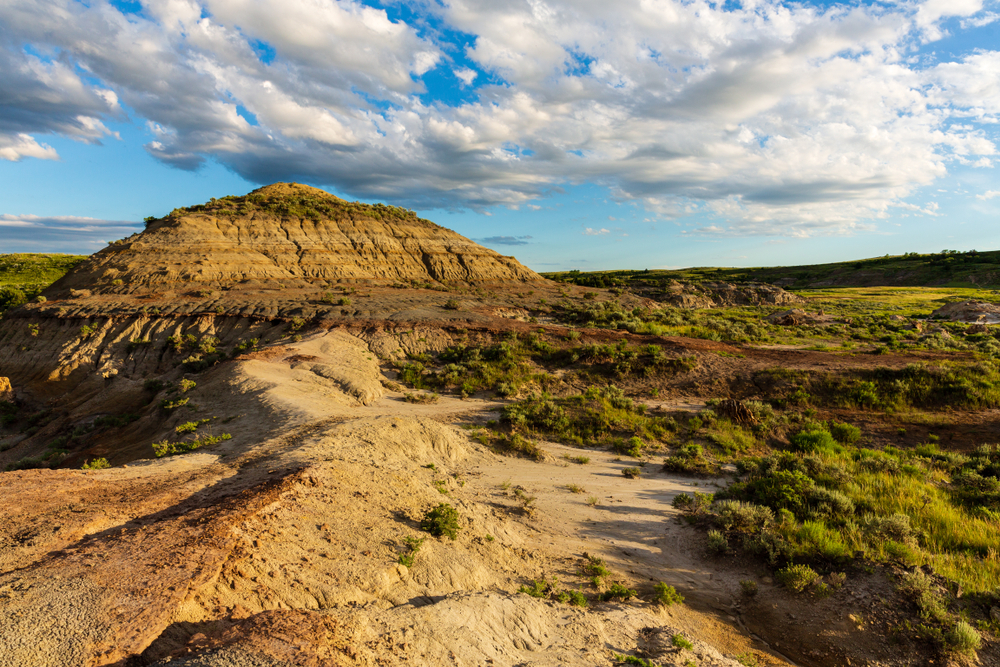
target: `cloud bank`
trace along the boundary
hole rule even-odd
[[[122,238],[142,230],[143,224],[134,222],[105,220],[74,216],[62,216],[48,217],[32,215],[0,215],[0,247],[6,252],[49,252],[75,254],[90,254],[104,247],[108,242]]]
[[[431,0],[415,5],[410,22],[354,0],[163,0],[143,4],[139,13],[124,14],[106,1],[40,0],[0,2],[0,160],[57,159],[43,137],[56,134],[95,144],[113,136],[106,123],[128,117],[146,124],[152,137],[145,149],[158,160],[188,171],[214,159],[252,182],[303,181],[417,208],[478,208],[527,205],[566,184],[597,183],[667,219],[707,211],[720,221],[710,233],[818,235],[863,230],[910,194],[944,175],[950,163],[992,167],[997,151],[993,127],[1000,118],[1000,52],[981,49],[953,62],[935,62],[915,50],[946,35],[946,24],[972,29],[997,19],[979,0],[927,0],[910,3],[821,7],[746,0],[739,6],[695,0],[623,0],[613,3],[524,0]],[[433,88],[446,77],[454,83],[451,92]]]

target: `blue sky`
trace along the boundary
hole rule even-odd
[[[309,183],[349,199],[404,205],[537,270],[777,265],[840,260],[894,253],[999,248],[1000,181],[996,170],[1000,105],[1000,5],[994,0],[935,0],[871,3],[688,2],[493,0],[370,2],[320,0],[162,0],[158,3],[41,0],[0,7],[0,252],[92,252],[132,231],[143,217],[281,180]]]

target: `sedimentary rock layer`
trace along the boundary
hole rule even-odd
[[[252,281],[365,281],[387,284],[412,281],[457,284],[539,281],[543,279],[516,261],[398,207],[352,203],[305,185],[279,183],[256,190],[245,197],[230,197],[175,211],[161,219],[149,221],[146,231],[110,245],[55,284],[54,292],[85,288],[92,291],[129,293],[150,288],[169,288],[185,282],[210,286]]]

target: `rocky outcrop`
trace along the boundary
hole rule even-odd
[[[687,283],[672,281],[658,300],[677,307],[688,308],[705,308],[754,305],[789,305],[803,301],[800,297],[777,286],[763,283],[754,283],[739,285],[721,282]]]
[[[931,319],[944,319],[957,322],[971,322],[983,324],[993,324],[1000,323],[1000,305],[979,301],[963,301],[946,304],[931,313]]]
[[[540,281],[544,279],[512,258],[503,256],[401,208],[347,202],[318,189],[302,185],[279,183],[256,190],[243,197],[228,197],[202,205],[176,210],[162,219],[149,221],[146,231],[107,246],[54,285],[47,295],[69,295],[74,290],[89,290],[96,294],[131,294],[182,288],[207,290],[254,281],[279,288],[316,282],[345,281],[374,284],[421,283],[471,284]]]
[[[795,308],[784,311],[780,311],[773,313],[766,318],[767,322],[783,326],[808,325],[816,325],[831,324],[838,319],[821,311],[816,313],[810,313],[802,309]]]

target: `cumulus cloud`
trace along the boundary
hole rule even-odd
[[[595,229],[588,227],[583,230],[582,234],[590,236],[599,236],[609,234],[610,230],[605,228]]]
[[[954,62],[928,63],[905,56],[917,43],[941,38],[945,19],[975,27],[990,18],[981,0],[925,0],[891,5],[818,7],[761,0],[733,8],[697,0],[622,0],[612,5],[563,1],[459,0],[424,6],[447,31],[406,24],[355,0],[163,0],[127,17],[105,1],[42,0],[0,5],[0,159],[55,158],[38,137],[48,134],[95,142],[109,134],[104,123],[129,109],[149,123],[149,154],[180,169],[195,169],[212,158],[253,182],[292,180],[332,186],[361,198],[383,198],[415,208],[525,206],[564,184],[596,182],[664,217],[679,218],[698,210],[714,215],[724,233],[814,235],[864,230],[917,189],[945,175],[950,162],[988,166],[997,152],[994,136],[984,128],[1000,120],[1000,51],[980,50]],[[423,76],[439,68],[451,73],[456,86],[474,89],[475,99],[458,103],[427,102]],[[462,65],[454,63],[455,45],[443,41],[449,32],[473,35]]]
[[[989,200],[1000,196],[1000,191],[994,190],[989,190],[982,194],[975,195],[977,199],[984,200]]]
[[[0,159],[16,161],[26,157],[45,159],[58,159],[58,154],[50,146],[41,144],[29,133],[59,134],[90,143],[99,143],[102,138],[111,134],[100,119],[117,115],[119,111],[116,94],[106,88],[86,83],[70,64],[11,48],[13,36],[0,24],[0,129]]]
[[[453,71],[455,75],[462,83],[464,87],[471,86],[479,74],[475,70],[468,68],[460,68]]]
[[[27,134],[21,133],[11,135],[0,133],[0,159],[11,161],[18,161],[25,157],[54,160],[59,158],[57,152],[48,145],[39,144],[34,138]]]
[[[77,254],[90,254],[103,247],[110,241],[122,238],[142,230],[143,224],[127,221],[104,220],[86,217],[21,215],[0,214],[0,246],[7,252],[51,252]]]

